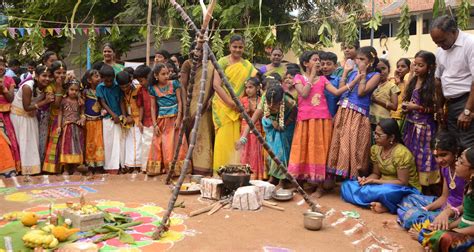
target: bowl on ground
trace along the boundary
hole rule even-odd
[[[321,229],[323,224],[323,221],[325,217],[323,214],[317,212],[313,212],[309,211],[305,213],[304,214],[304,226],[306,229],[316,231]]]

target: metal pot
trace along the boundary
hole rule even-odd
[[[291,200],[294,196],[294,192],[293,190],[285,189],[281,189],[274,191],[272,194],[272,198],[279,201],[286,201]]]
[[[309,211],[309,212],[304,213],[304,227],[309,230],[315,230],[313,231],[319,230],[321,229],[323,224],[323,219],[326,217],[322,214],[317,212],[313,212]]]
[[[225,188],[232,192],[233,191],[240,187],[249,185],[250,178],[250,174],[236,173],[222,173],[221,176],[223,183]]]

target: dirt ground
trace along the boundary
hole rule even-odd
[[[174,244],[170,251],[320,251],[382,251],[382,247],[389,251],[398,249],[402,251],[421,251],[421,246],[415,241],[410,238],[407,232],[394,226],[384,226],[383,221],[387,220],[396,221],[396,216],[388,214],[374,214],[369,210],[360,208],[344,202],[336,191],[323,196],[318,202],[325,210],[329,210],[329,216],[325,219],[323,229],[319,231],[308,231],[303,226],[303,214],[308,208],[306,204],[298,204],[302,198],[299,194],[290,201],[277,203],[286,210],[280,211],[264,207],[257,211],[242,211],[227,209],[222,209],[212,215],[203,214],[186,219],[184,223],[188,229],[196,230],[196,236],[186,236],[184,240]],[[97,200],[104,199],[132,203],[144,203],[151,202],[165,208],[168,204],[171,193],[171,189],[162,182],[163,177],[147,178],[143,175],[139,175],[132,182],[131,175],[121,175],[117,176],[107,175],[104,182],[100,184],[89,184],[88,187],[95,189],[97,193],[87,194],[87,200]],[[175,212],[181,214],[188,214],[192,211],[208,205],[210,201],[201,198],[197,195],[179,195],[178,202],[184,201],[185,208],[177,208]],[[5,199],[6,195],[0,195],[0,214],[11,211],[20,210],[38,205],[38,202],[12,202]],[[361,214],[359,219],[344,218],[340,211],[352,211],[354,210]],[[63,181],[61,176],[56,177],[50,176],[50,182]],[[12,180],[4,180],[6,186],[13,186]],[[57,199],[58,204],[72,199]],[[28,192],[32,189],[21,189],[17,192]],[[70,180],[80,181],[80,177],[75,177]],[[41,177],[34,177],[40,184]],[[95,177],[96,181],[102,177]]]

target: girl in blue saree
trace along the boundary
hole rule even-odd
[[[455,160],[459,153],[456,136],[450,132],[440,131],[432,141],[431,146],[432,151],[438,165],[439,165],[443,182],[443,186],[442,193],[440,197],[420,195],[411,195],[403,199],[397,211],[398,217],[398,221],[403,228],[410,229],[414,223],[423,223],[428,220],[438,227],[447,227],[449,222],[448,216],[451,207],[459,207],[462,203],[465,184],[467,183],[466,180],[458,176],[455,172]]]
[[[374,133],[376,145],[371,147],[370,159],[373,165],[373,172],[367,177],[358,177],[357,180],[349,180],[342,183],[341,190],[341,195],[344,200],[353,204],[365,207],[370,207],[374,212],[379,213],[387,212],[396,213],[397,206],[405,196],[412,194],[419,194],[420,185],[414,159],[411,153],[403,144],[397,122],[393,119],[382,119],[378,124]]]
[[[265,137],[267,142],[273,151],[287,168],[296,118],[297,110],[295,101],[288,95],[286,95],[283,89],[280,85],[273,85],[266,91],[264,106],[264,116],[262,120],[262,124],[265,132]],[[268,158],[267,162],[270,162],[270,168],[269,172],[270,178],[270,182],[277,184],[280,180],[285,178],[285,176],[278,168],[275,162],[269,157]]]

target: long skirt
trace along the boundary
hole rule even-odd
[[[325,180],[327,159],[332,132],[332,123],[331,119],[311,119],[309,120],[299,121],[297,122],[293,138],[289,163],[288,168],[289,173],[293,175],[296,179],[306,180],[309,182],[320,182]]]
[[[135,126],[128,129],[122,129],[125,134],[125,144],[124,166],[131,168],[140,167],[142,166],[141,159],[142,145],[141,141],[142,139],[142,135],[138,127]]]
[[[193,174],[206,175],[204,176],[212,175],[213,169],[214,127],[212,120],[212,115],[210,111],[204,111],[200,120],[198,129],[197,136],[192,158],[193,162]],[[190,131],[192,127],[193,123],[187,128],[189,129],[188,136],[188,142],[190,142]]]
[[[41,163],[43,163],[44,162],[47,145],[49,135],[50,117],[50,106],[48,105],[37,110],[37,115],[39,127],[39,152]]]
[[[104,167],[104,150],[103,133],[103,129],[102,120],[87,120],[85,124],[85,164],[89,167]]]
[[[236,164],[240,164],[240,152],[235,150],[235,143],[240,137],[240,121],[233,121],[221,126],[221,127],[216,130],[214,150],[213,165],[214,175],[217,174],[218,169],[223,165]]]
[[[157,122],[160,130],[160,134],[156,134],[154,135],[147,165],[147,174],[152,175],[157,175],[165,173],[169,171],[175,150],[178,142],[179,130],[174,128],[176,117],[167,117],[163,118],[159,118]],[[182,143],[178,156],[173,175],[179,175],[185,159],[188,146],[185,136]],[[187,172],[191,172],[190,168]]]
[[[49,131],[49,135],[47,145],[43,167],[43,171],[51,173],[61,173],[61,167],[59,163],[59,159],[61,146],[60,137],[61,134],[58,130],[58,117],[56,116],[53,120],[50,125]]]
[[[258,140],[256,135],[250,132],[247,137],[248,139],[247,143],[245,144],[241,153],[241,163],[250,165],[252,172],[251,178],[254,179],[260,180],[264,179],[265,175],[264,165],[263,160],[262,146]]]
[[[141,157],[142,171],[146,171],[147,164],[151,147],[152,142],[153,138],[153,126],[149,127],[144,127],[143,130],[141,142],[142,143],[141,150]]]
[[[400,204],[397,210],[398,219],[398,223],[405,229],[410,229],[414,224],[419,223],[423,223],[427,220],[433,221],[439,214],[441,212],[441,208],[434,211],[426,211],[421,208],[427,206],[436,200],[437,197],[433,196],[429,196],[413,194],[404,198]]]
[[[15,162],[16,171],[20,172],[21,168],[21,165],[20,152],[14,128],[10,118],[10,113],[0,112],[0,129],[6,137],[9,143],[9,148],[11,152],[13,158]]]
[[[267,118],[262,118],[262,125],[265,131],[265,138],[267,142],[270,146],[272,150],[286,168],[288,164],[290,153],[293,137],[295,125],[294,123],[287,125],[283,131],[278,131],[273,128],[272,124],[272,120]],[[287,177],[285,175],[278,166],[271,158],[270,156],[267,156],[266,162],[269,164],[269,170],[268,175],[274,177],[278,179],[284,179]]]
[[[69,123],[64,126],[61,139],[60,158],[60,164],[83,164],[83,153],[84,155],[83,148],[84,144],[83,129],[78,125],[74,123]]]
[[[22,175],[32,174],[36,174],[40,173],[40,167],[39,144],[39,140],[38,119],[35,117],[33,117],[18,115],[12,113],[10,116],[15,132],[17,139],[20,151],[21,165],[21,169]]]
[[[341,196],[345,201],[359,206],[366,207],[370,207],[370,203],[375,202],[379,202],[389,210],[392,214],[396,213],[397,209],[397,205],[403,200],[403,198],[411,194],[421,194],[418,190],[412,187],[392,184],[372,184],[360,186],[357,180],[348,180],[343,182],[341,186]]]
[[[0,174],[7,176],[9,176],[16,171],[15,162],[13,158],[11,150],[10,151],[11,145],[9,141],[9,140],[4,133],[0,131],[0,157],[1,155],[0,162]]]
[[[423,186],[427,186],[431,185],[436,184],[440,181],[440,174],[439,169],[431,150],[430,146],[431,140],[435,136],[436,126],[433,124],[417,123],[407,120],[405,124],[403,139],[405,145],[412,153],[415,158],[415,160],[419,175],[420,183]]]
[[[328,158],[328,173],[346,177],[356,177],[359,175],[359,171],[366,172],[369,164],[369,156],[371,144],[371,127],[368,117],[352,109],[339,107],[334,120],[334,126]]]
[[[102,121],[103,130],[104,152],[105,161],[104,166],[104,170],[118,170],[123,160],[124,141],[124,137],[122,135],[122,129],[120,124],[115,124],[113,119],[105,118]]]
[[[424,228],[419,231],[418,240],[423,247],[431,249],[428,251],[439,252],[470,252],[474,251],[474,240],[471,236],[451,231],[446,231],[442,230],[436,231],[432,231]],[[424,225],[428,226],[430,222],[428,222]]]

